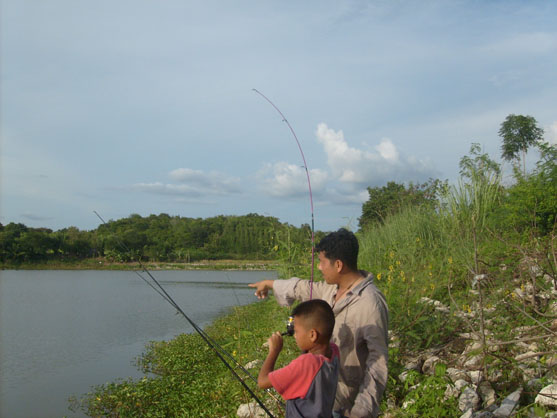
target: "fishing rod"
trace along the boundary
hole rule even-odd
[[[160,295],[184,317],[201,337],[215,353],[219,359],[223,362],[236,378],[263,409],[269,417],[274,418],[272,414],[262,401],[245,382],[242,378],[226,360],[223,355],[230,359],[250,378],[257,383],[257,379],[248,372],[246,368],[241,365],[237,360],[213,339],[187,315],[167,292],[164,288],[143,264],[138,256],[138,263],[140,267],[150,278],[156,285],[156,287],[142,276],[138,271],[133,271]],[[116,236],[119,243],[126,252],[131,250]],[[104,225],[108,225],[106,221],[95,211],[93,211],[96,215],[102,221]]]
[[[306,174],[308,184],[311,213],[311,241],[312,245],[311,264],[310,289],[310,301],[312,298],[312,294],[314,278],[315,245],[314,222],[314,210],[310,177],[309,172],[304,154],[300,143],[295,132],[285,116],[280,110],[272,101],[259,91],[254,88],[252,90],[261,96],[279,113],[283,120],[287,125],[295,139],[302,157]]]

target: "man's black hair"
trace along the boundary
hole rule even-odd
[[[319,242],[315,248],[316,252],[325,252],[325,257],[332,261],[340,260],[350,269],[357,272],[357,261],[359,249],[358,241],[355,234],[343,228],[342,228],[327,235]]]
[[[319,329],[319,331],[323,333],[323,338],[328,341],[331,338],[335,323],[335,317],[332,309],[328,303],[320,299],[313,299],[301,303],[293,309],[291,316],[296,317],[300,317],[308,321],[311,326]]]

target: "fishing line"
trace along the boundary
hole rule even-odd
[[[269,417],[274,418],[272,414],[262,401],[245,382],[242,378],[226,360],[223,356],[224,355],[230,359],[250,378],[257,383],[257,379],[248,372],[237,360],[215,341],[187,315],[167,292],[163,287],[143,264],[138,257],[138,263],[141,268],[157,286],[156,287],[142,276],[138,271],[133,271],[148,284],[180,313],[190,324],[194,329],[227,367],[244,387],[263,409]],[[116,236],[118,243],[127,251],[131,250]],[[93,211],[105,225],[108,225],[100,215],[95,211]]]
[[[284,115],[274,103],[257,89],[253,88],[252,90],[261,96],[279,113],[282,118],[283,122],[286,123],[295,139],[302,157],[303,162],[306,173],[309,191],[309,195],[311,212],[311,241],[312,245],[311,264],[310,291],[310,301],[312,298],[312,294],[314,278],[315,245],[314,222],[314,211],[312,193],[309,171],[307,165],[303,151],[300,143],[292,127]]]

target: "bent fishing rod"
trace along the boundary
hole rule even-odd
[[[226,356],[234,362],[236,366],[240,368],[247,376],[257,383],[257,379],[248,372],[246,368],[241,365],[237,360],[213,339],[187,315],[167,292],[159,282],[142,263],[138,256],[138,263],[142,271],[146,273],[155,285],[150,282],[138,272],[134,270],[134,272],[160,295],[184,317],[207,344],[214,351],[218,358],[222,361],[235,377],[244,387],[263,409],[270,418],[275,418],[263,402],[245,382],[237,372],[226,360],[222,355]],[[125,251],[129,252],[131,250],[116,236],[118,242]],[[105,226],[109,224],[95,211],[93,211]]]
[[[277,106],[268,98],[254,87],[252,90],[261,96],[279,113],[282,118],[282,121],[286,123],[292,134],[297,144],[303,160],[304,167],[306,174],[309,191],[310,206],[311,212],[311,243],[312,245],[311,260],[310,293],[310,301],[312,298],[312,294],[314,278],[315,245],[314,220],[314,210],[310,177],[308,168],[304,154],[300,143],[294,130],[287,119]]]

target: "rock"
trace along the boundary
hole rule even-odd
[[[461,333],[460,332],[459,337],[467,339],[479,340],[481,338],[475,333]]]
[[[478,412],[474,413],[473,418],[489,418],[493,417],[493,414],[489,411],[480,411],[482,412]]]
[[[455,398],[460,395],[460,390],[458,389],[454,386],[450,384],[446,384],[446,389],[444,393],[444,400],[447,400],[451,398]]]
[[[475,341],[467,345],[463,353],[464,354],[470,353],[475,351],[477,355],[477,353],[481,352],[483,346],[481,341]]]
[[[480,282],[484,281],[488,278],[486,274],[478,274],[480,275],[475,275],[472,281],[471,286],[474,290],[476,287],[478,282]]]
[[[523,376],[523,381],[526,382],[530,380],[535,378],[540,377],[539,374],[538,370],[535,369],[524,364],[519,364],[518,367],[522,372]]]
[[[522,392],[522,388],[519,389],[512,393],[503,400],[500,407],[495,410],[493,414],[496,417],[502,418],[511,416],[512,413],[518,404]]]
[[[419,358],[412,359],[405,364],[404,367],[407,370],[415,370],[419,372],[421,372],[423,361],[422,359],[418,357]]]
[[[257,402],[253,402],[249,403],[240,405],[237,411],[237,416],[240,418],[262,418],[267,416],[266,412],[261,407]]]
[[[541,379],[537,378],[536,379],[532,379],[527,382],[526,385],[529,390],[529,391],[533,391],[538,392],[542,389],[542,384]]]
[[[449,368],[445,371],[453,383],[460,379],[465,379],[467,375],[466,376],[466,372],[463,371],[455,368]]]
[[[476,385],[481,381],[482,377],[482,372],[479,370],[475,370],[471,371],[468,371],[467,374],[469,377],[471,382]]]
[[[409,374],[410,374],[410,370],[405,370],[398,376],[400,381],[402,382],[406,382],[407,379]]]
[[[483,407],[486,408],[490,406],[496,402],[496,395],[494,390],[491,385],[488,381],[482,381],[478,386],[478,391],[480,396],[483,401]]]
[[[543,388],[535,398],[535,402],[540,405],[553,407],[553,408],[557,407],[557,384],[554,383],[550,385]]]
[[[413,399],[409,399],[411,400],[404,401],[402,405],[402,409],[406,409],[410,406],[414,404],[416,401]]]
[[[463,390],[462,389],[470,385],[469,384],[466,380],[460,379],[455,382],[455,387],[459,392]]]
[[[440,362],[440,358],[436,356],[432,356],[424,361],[422,368],[422,372],[427,375],[434,375],[435,373],[435,368],[436,364]]]
[[[263,364],[262,360],[258,359],[257,359],[247,363],[244,367],[245,369],[249,369],[258,368]]]
[[[545,364],[547,368],[551,368],[557,365],[557,354],[550,355],[552,356],[547,357]]]
[[[480,402],[480,398],[476,392],[470,387],[466,387],[462,392],[459,398],[458,402],[458,406],[461,411],[466,411],[470,409],[474,411],[478,409]]]
[[[501,378],[503,378],[503,374],[501,370],[493,368],[494,369],[489,370],[488,375],[489,381],[493,382],[497,382],[500,381]]]
[[[469,368],[475,368],[481,366],[483,360],[483,356],[481,355],[474,355],[467,359],[463,365],[464,367]]]
[[[472,409],[468,409],[460,418],[472,418],[473,414],[474,411]]]
[[[528,352],[520,354],[514,357],[517,362],[525,363],[527,364],[530,363],[536,363],[538,358],[539,357],[535,355],[538,354],[532,351],[528,351]]]

